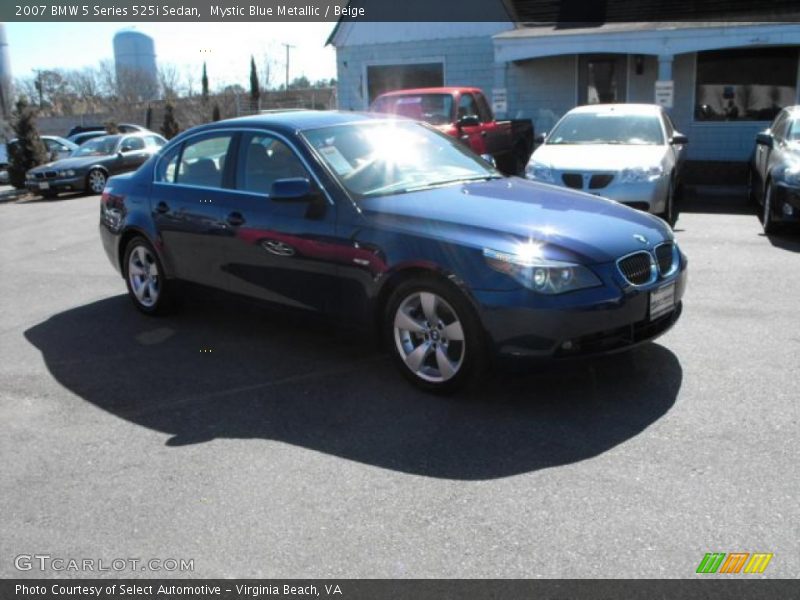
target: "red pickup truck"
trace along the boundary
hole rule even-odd
[[[484,94],[479,88],[465,87],[442,87],[399,90],[382,94],[376,98],[369,110],[373,112],[397,115],[427,122],[447,134],[462,139],[476,154],[493,156],[498,169],[510,175],[523,175],[534,146],[534,128],[531,120],[524,119],[496,121]]]

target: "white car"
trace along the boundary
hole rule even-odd
[[[676,130],[669,116],[660,106],[641,104],[605,104],[582,106],[571,110],[558,121],[551,132],[539,139],[543,142],[534,152],[526,168],[526,177],[542,182],[571,188],[607,198],[659,215],[672,226],[676,220],[675,193],[679,183],[680,170],[688,139]]]

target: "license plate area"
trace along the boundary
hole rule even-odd
[[[38,185],[38,186],[40,190],[44,190],[49,189],[49,183],[47,182],[40,182]]]
[[[672,311],[675,306],[675,282],[670,283],[650,292],[650,302],[649,319],[652,321]]]

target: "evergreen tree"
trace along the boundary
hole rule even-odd
[[[169,140],[176,136],[180,131],[179,125],[174,116],[174,107],[170,102],[165,105],[164,119],[161,128],[161,132],[164,137]]]
[[[39,135],[36,125],[36,117],[34,109],[28,104],[26,99],[23,97],[18,100],[15,113],[11,120],[16,139],[15,143],[8,145],[9,163],[8,170],[10,183],[16,188],[20,189],[25,187],[25,179],[27,171],[46,162],[48,157],[46,148]]]
[[[256,111],[259,109],[260,90],[256,66],[253,56],[251,54],[250,77],[250,88],[251,110]]]
[[[207,73],[207,66],[205,60],[203,63],[202,77],[201,79],[202,93],[201,91],[202,100],[204,103],[208,101],[209,91],[209,85]]]

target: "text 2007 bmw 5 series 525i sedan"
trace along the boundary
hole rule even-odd
[[[380,330],[401,372],[423,389],[453,391],[476,375],[494,354],[556,358],[617,351],[652,339],[669,329],[680,315],[688,265],[667,224],[657,217],[594,196],[516,178],[506,178],[458,142],[420,123],[333,112],[298,111],[234,119],[197,127],[178,136],[134,174],[112,177],[102,196],[100,230],[105,251],[126,282],[135,307],[148,314],[162,313],[170,304],[177,281],[184,280],[283,305],[324,313],[339,321]]]

